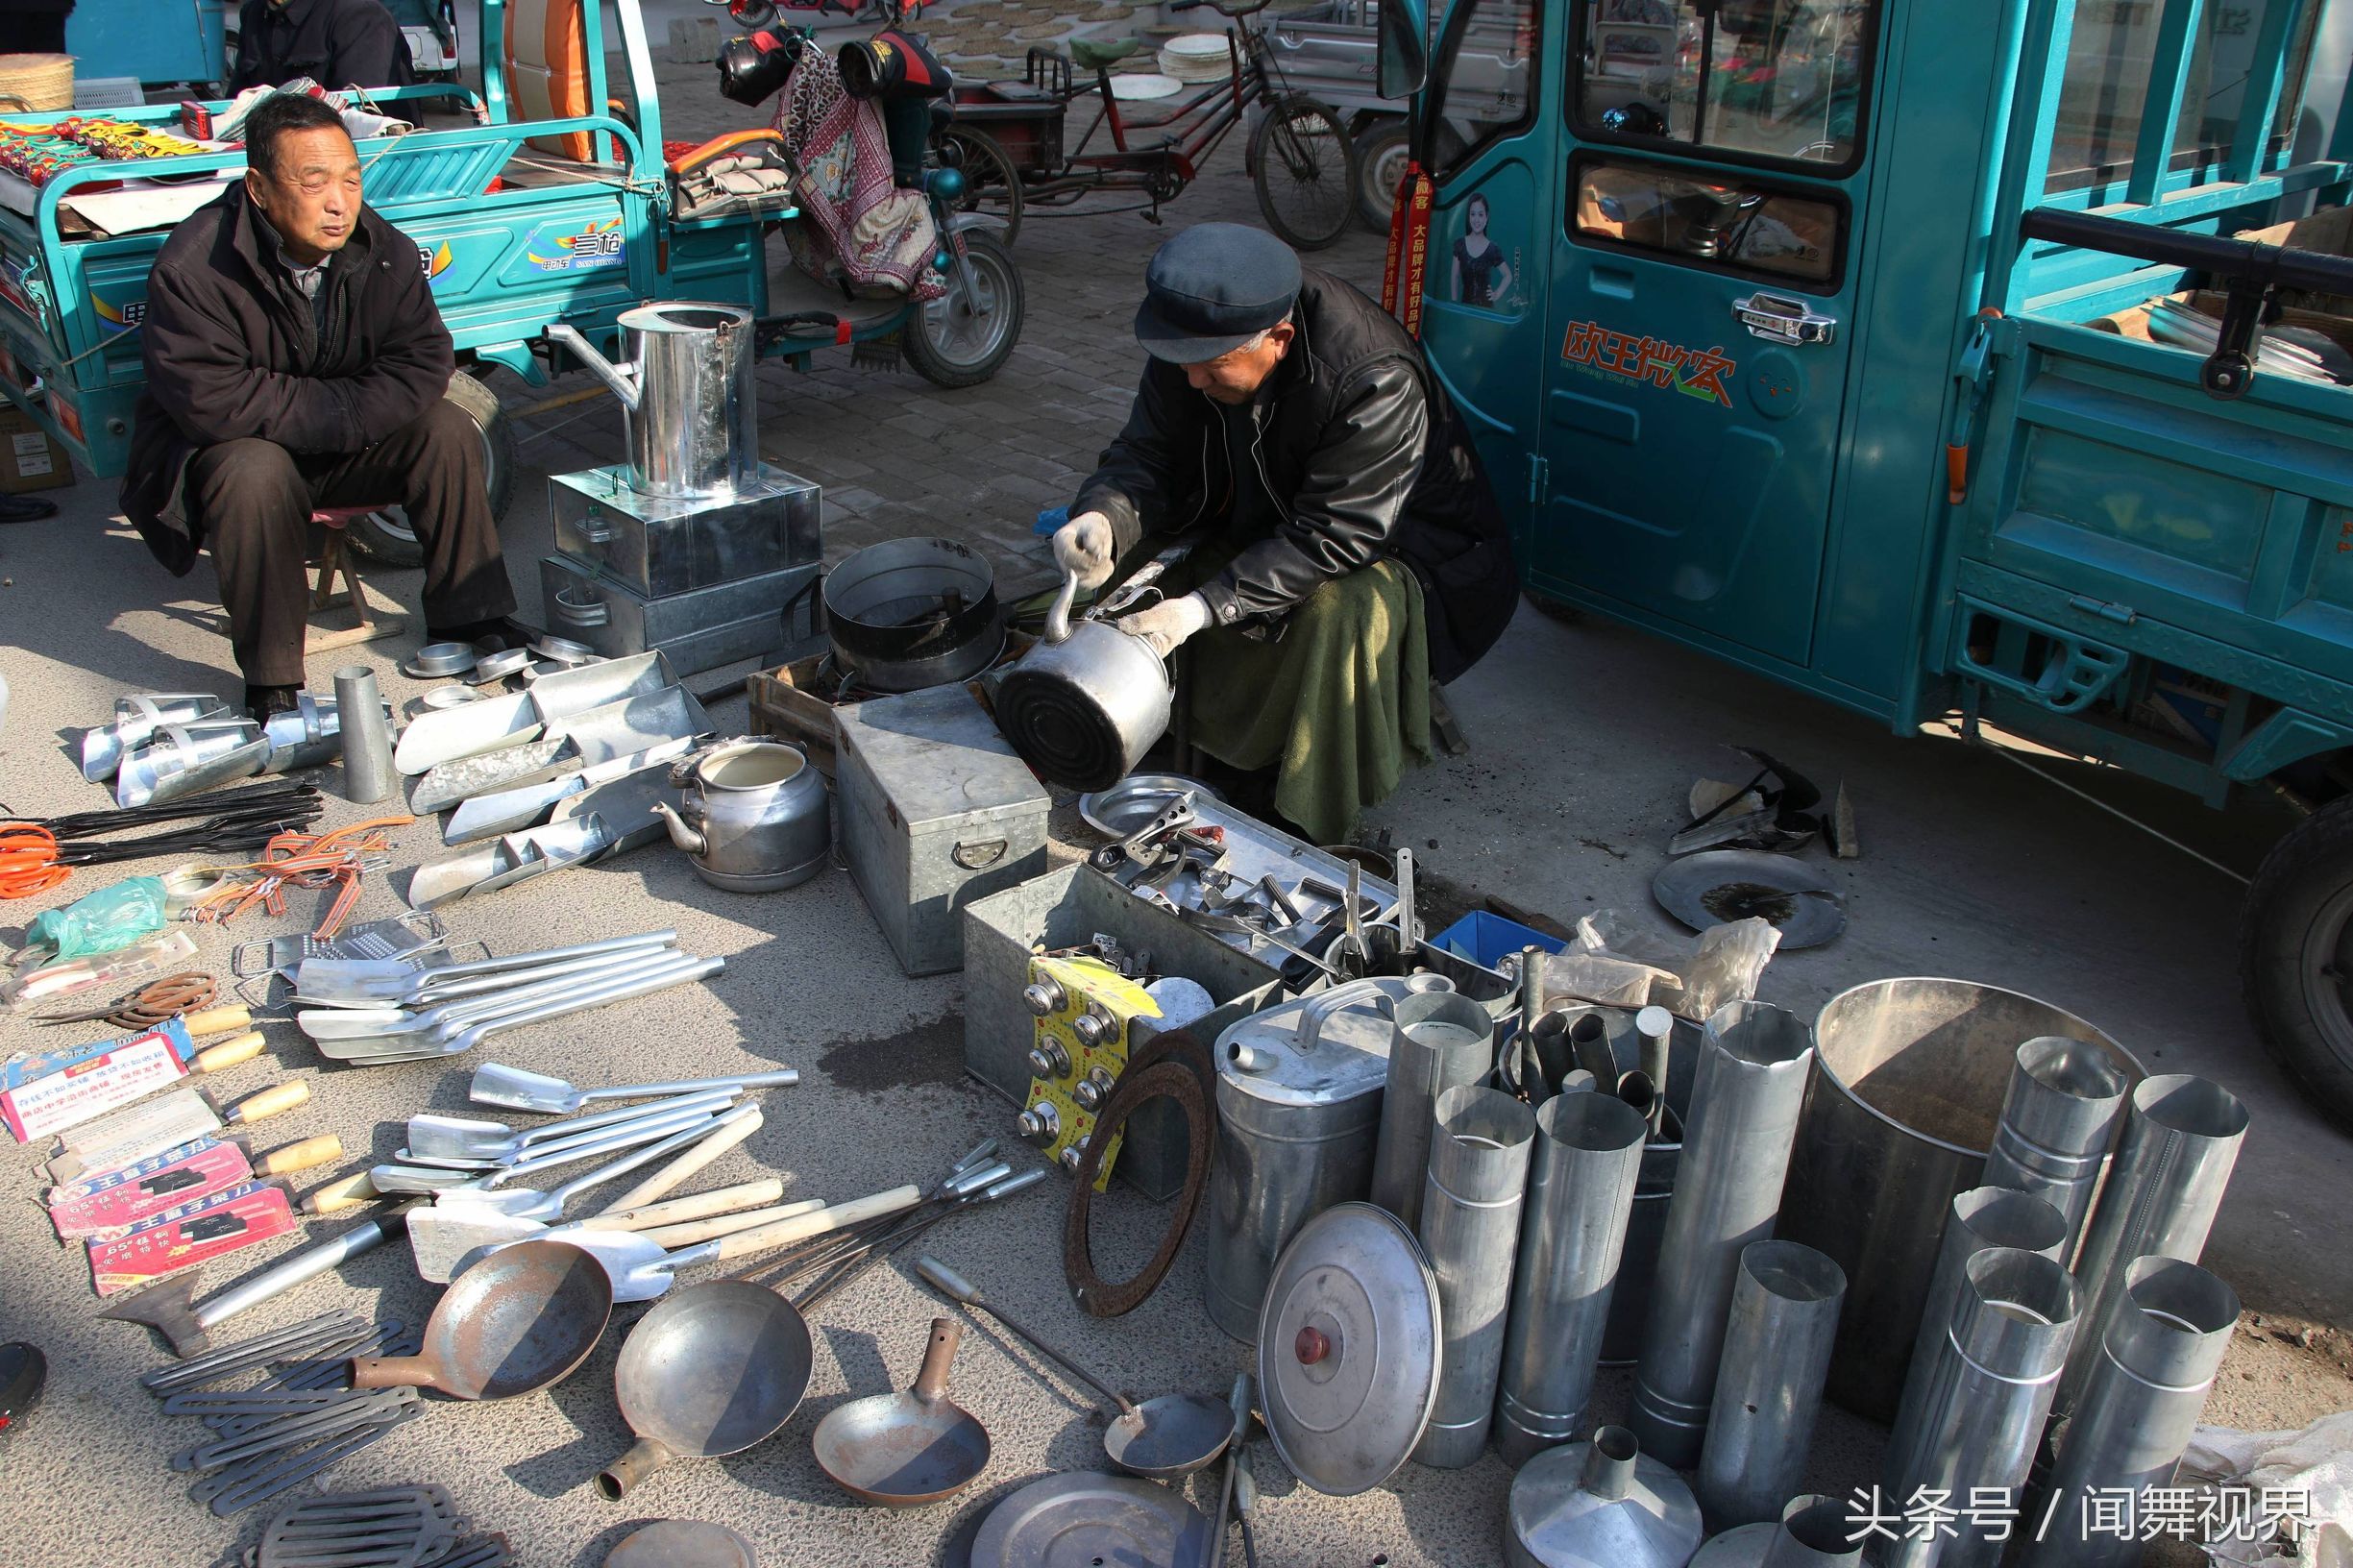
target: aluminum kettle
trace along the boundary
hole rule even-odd
[[[1170,725],[1175,691],[1166,664],[1142,638],[1119,629],[1111,618],[1136,607],[1145,593],[1157,593],[1156,580],[1190,548],[1189,541],[1162,553],[1074,624],[1069,617],[1080,583],[1075,573],[1067,575],[1047,615],[1043,636],[1002,678],[995,704],[999,726],[1023,761],[1046,781],[1081,791],[1103,790],[1129,774]]]
[[[545,329],[546,339],[566,349],[613,391],[625,409],[628,454],[634,488],[643,495],[678,499],[724,498],[750,476],[758,461],[753,316],[745,310],[723,305],[661,301],[633,307],[619,316],[628,357],[617,364],[604,356],[576,328],[558,323]]]
[[[831,847],[827,793],[823,780],[797,747],[775,742],[748,740],[723,746],[674,765],[671,783],[685,792],[678,808],[657,801],[652,808],[662,819],[674,845],[689,855],[697,874],[707,884],[736,893],[774,892],[809,879],[823,868]]]

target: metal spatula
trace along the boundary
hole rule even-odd
[[[727,1087],[754,1088],[797,1086],[799,1070],[790,1068],[701,1079],[618,1086],[582,1090],[562,1079],[495,1064],[485,1064],[474,1071],[468,1097],[475,1103],[520,1110],[568,1114],[597,1100],[677,1094]]]

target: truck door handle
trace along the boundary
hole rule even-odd
[[[1731,303],[1732,313],[1754,337],[1787,345],[1828,344],[1834,340],[1838,325],[1837,319],[1815,312],[1802,301],[1760,291]]]

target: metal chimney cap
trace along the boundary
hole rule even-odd
[[[1350,1202],[1330,1208],[1304,1224],[1277,1261],[1266,1293],[1258,1333],[1258,1373],[1265,1422],[1281,1458],[1307,1485],[1327,1495],[1349,1496],[1368,1490],[1393,1476],[1421,1439],[1435,1406],[1443,1354],[1435,1276],[1419,1244],[1399,1219],[1371,1204]]]
[[[1506,1556],[1514,1568],[1683,1568],[1699,1548],[1703,1532],[1699,1507],[1688,1486],[1665,1464],[1635,1452],[1630,1433],[1605,1427],[1596,1435],[1609,1460],[1632,1458],[1633,1473],[1622,1496],[1606,1497],[1585,1488],[1586,1471],[1596,1443],[1579,1442],[1549,1449],[1530,1459],[1514,1476],[1507,1508]]]

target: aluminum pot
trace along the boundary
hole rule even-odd
[[[733,306],[691,302],[655,302],[625,310],[619,317],[628,358],[617,365],[594,348],[576,329],[560,324],[547,328],[546,336],[568,350],[619,398],[625,410],[628,457],[635,489],[649,496],[694,499],[727,497],[758,462],[753,319],[749,312]]]
[[[1826,1392],[1842,1408],[1883,1423],[1895,1416],[1952,1201],[1980,1184],[2021,1043],[2053,1035],[2098,1044],[2129,1085],[2145,1077],[2140,1064],[2117,1042],[2081,1018],[2033,997],[1951,978],[1897,978],[1855,987],[1826,1003],[1815,1024],[1817,1050],[1775,1234],[1824,1252],[1844,1270],[1849,1283]]]
[[[685,760],[672,770],[672,783],[685,793],[677,809],[659,801],[652,808],[663,818],[673,844],[688,854],[698,875],[709,885],[739,893],[772,893],[805,881],[821,870],[830,850],[830,821],[825,782],[797,747],[772,741],[740,741]]]
[[[1048,782],[1082,791],[1104,790],[1127,775],[1168,727],[1173,708],[1174,686],[1163,659],[1140,638],[1122,631],[1106,619],[1089,619],[1072,625],[1068,616],[1079,584],[1075,576],[1067,576],[1048,617],[1044,638],[1005,674],[995,701],[998,724],[1024,762]],[[1109,600],[1092,613],[1103,616],[1115,603]]]
[[[822,588],[827,629],[837,662],[873,692],[896,694],[967,679],[994,662],[1005,638],[990,562],[969,548],[949,539],[914,537],[884,542],[854,552],[825,576]]]

